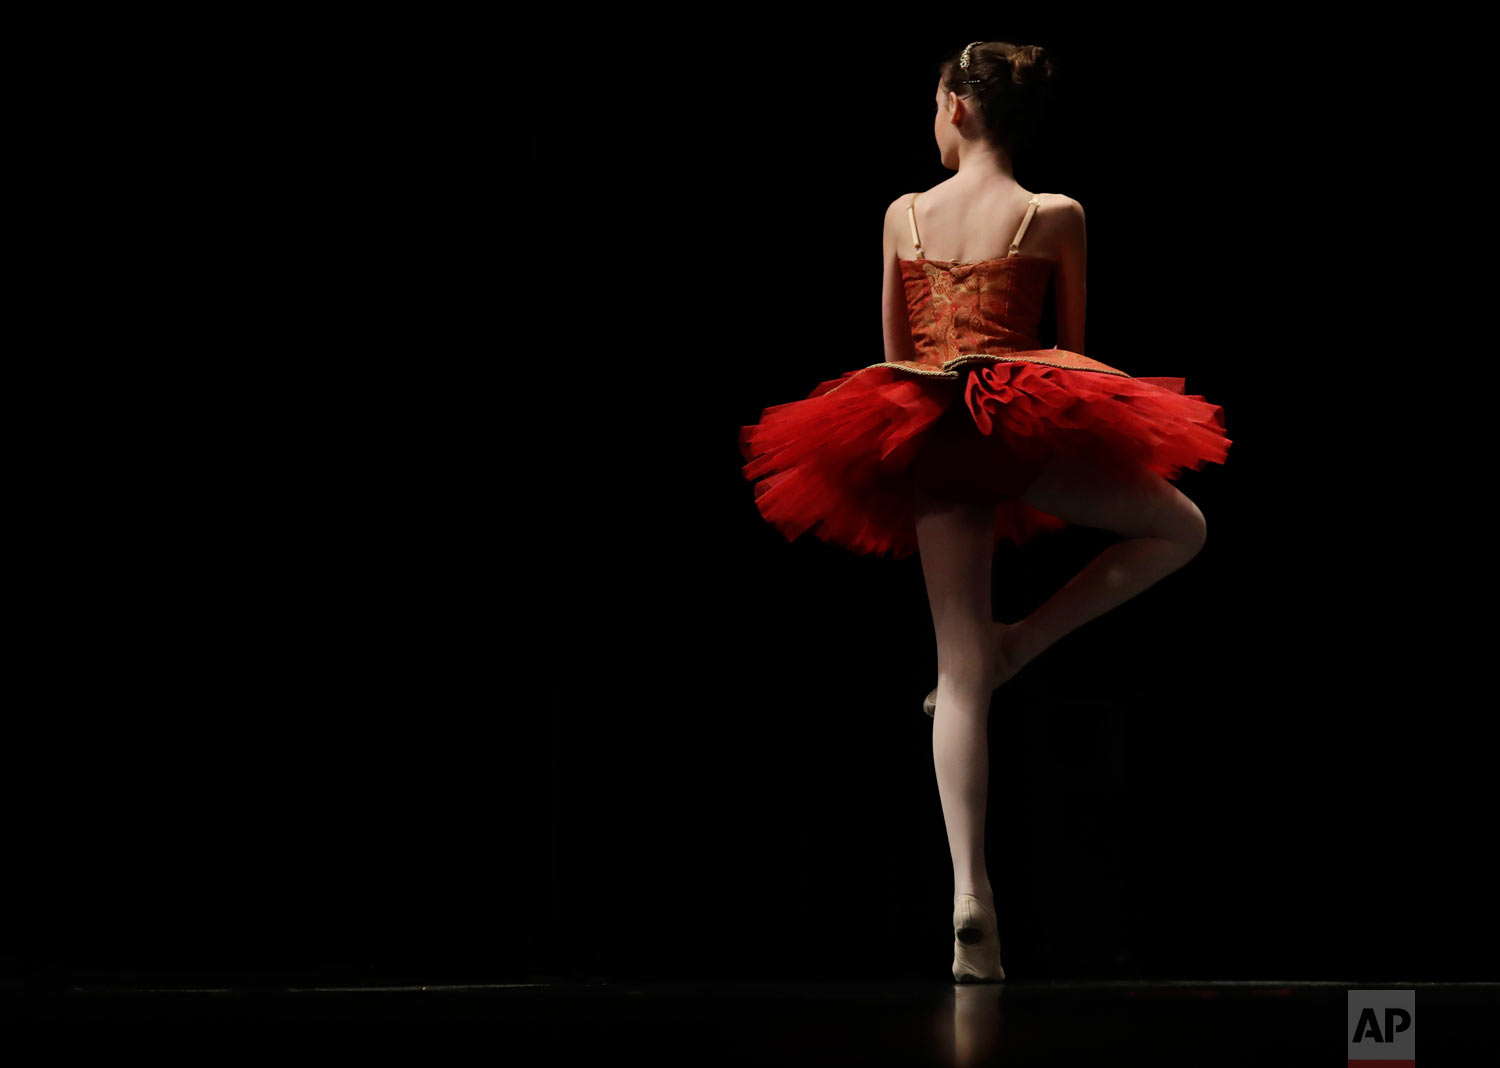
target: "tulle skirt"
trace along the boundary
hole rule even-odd
[[[1231,441],[1226,435],[1222,407],[1184,392],[1184,378],[1135,377],[1028,362],[1018,353],[961,368],[957,378],[908,372],[890,364],[861,368],[817,385],[805,399],[766,408],[759,423],[740,428],[738,442],[758,512],[790,541],[806,533],[858,553],[904,558],[916,552],[915,510],[917,489],[936,499],[995,508],[995,540],[1023,544],[1044,531],[1061,530],[1069,524],[1020,500],[1047,460],[1060,455],[1084,456],[1102,464],[1141,464],[1171,480],[1211,462],[1224,464]],[[1057,358],[1056,349],[1035,352],[1041,360]]]

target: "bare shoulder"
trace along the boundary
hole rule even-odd
[[[908,207],[912,205],[916,193],[903,193],[890,203],[885,213],[885,219],[888,225],[898,221],[905,214]]]
[[[1051,228],[1065,257],[1082,253],[1085,246],[1086,219],[1083,205],[1076,199],[1061,193],[1041,194],[1039,206],[1046,214]]]
[[[884,228],[885,240],[888,246],[895,247],[906,232],[906,210],[914,201],[914,193],[904,193],[891,202],[886,209],[884,217]]]
[[[1039,194],[1039,207],[1049,215],[1057,218],[1064,223],[1082,224],[1084,220],[1084,209],[1082,204],[1074,198],[1060,193]]]

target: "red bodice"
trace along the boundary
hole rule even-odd
[[[919,374],[934,374],[957,379],[965,365],[991,363],[1015,353],[1025,353],[1025,362],[1121,375],[1126,373],[1081,354],[1059,349],[1041,349],[1039,334],[1044,298],[1056,261],[1043,257],[1013,254],[1008,257],[964,263],[928,259],[898,260],[904,286],[916,360],[891,361],[886,365]]]

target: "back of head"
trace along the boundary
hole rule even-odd
[[[940,67],[940,85],[944,92],[951,91],[977,105],[989,140],[1012,158],[1027,146],[1039,130],[1051,98],[1056,74],[1055,63],[1042,46],[989,41],[972,43],[944,60]]]

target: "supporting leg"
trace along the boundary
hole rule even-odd
[[[933,618],[938,654],[938,694],[933,733],[933,754],[939,792],[953,862],[955,895],[971,894],[993,907],[993,895],[984,850],[988,771],[987,719],[990,702],[993,641],[990,594],[994,543],[994,509],[933,502],[919,495],[917,530],[920,555]]]

